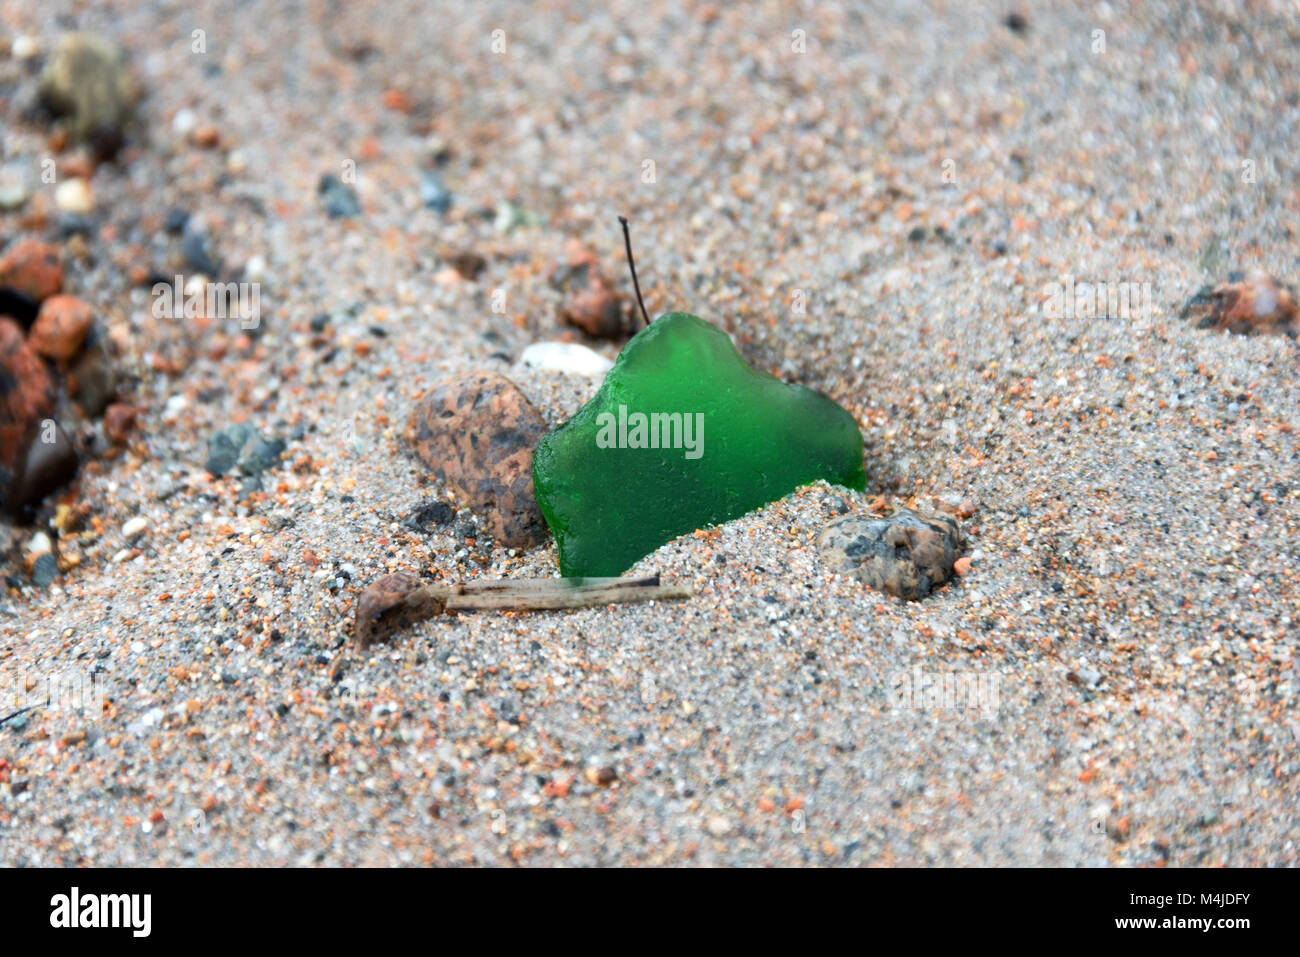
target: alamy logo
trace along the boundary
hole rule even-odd
[[[598,432],[596,442],[598,448],[641,449],[684,449],[686,460],[699,459],[703,453],[704,413],[628,413],[626,405],[619,405],[617,417],[612,411],[597,415]]]
[[[77,713],[83,720],[96,721],[103,715],[104,683],[97,671],[63,670],[47,672],[31,671],[9,675],[0,669],[0,715],[13,711],[15,715],[41,708],[49,712]]]
[[[1065,276],[1063,282],[1051,282],[1044,286],[1043,316],[1052,319],[1104,319],[1149,320],[1153,314],[1153,295],[1151,283],[1119,280],[1076,281],[1074,276]]]
[[[980,710],[987,716],[995,716],[1000,706],[1000,674],[995,672],[981,672],[967,671],[930,674],[915,666],[909,671],[897,672],[890,677],[890,698],[896,710],[921,710],[936,711],[959,710]]]
[[[55,928],[131,928],[134,937],[141,938],[148,937],[151,932],[151,894],[93,894],[81,895],[78,887],[73,886],[69,895],[59,894],[51,898],[50,925]]]
[[[192,319],[202,317],[216,319],[237,318],[242,329],[255,329],[260,323],[260,282],[192,282],[187,286],[182,275],[177,275],[173,284],[158,282],[152,288],[153,301],[151,314],[158,319]]]

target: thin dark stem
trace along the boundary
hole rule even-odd
[[[637,277],[630,239],[629,222],[625,217],[619,216],[618,218],[623,230],[627,255],[636,295],[646,326],[650,324],[650,320],[642,298]]]
[[[10,720],[23,714],[34,710],[42,705],[32,705],[13,712],[0,719],[0,726],[2,726]]]

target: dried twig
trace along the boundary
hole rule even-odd
[[[7,715],[0,719],[0,728],[12,719],[42,707],[42,705],[38,704],[22,708]]]
[[[557,610],[653,600],[677,600],[690,597],[692,593],[687,586],[660,585],[658,575],[636,578],[536,579],[481,580],[455,584],[423,582],[413,574],[397,573],[383,577],[367,588],[359,600],[353,636],[363,648],[389,638],[393,633],[419,621],[447,613],[479,611]]]

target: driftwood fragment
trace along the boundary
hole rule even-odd
[[[678,600],[692,596],[688,586],[661,585],[658,575],[634,578],[514,579],[480,580],[456,584],[424,582],[412,573],[396,573],[381,578],[368,587],[359,600],[354,627],[354,639],[363,647],[389,639],[394,633],[422,620],[448,613],[482,611],[557,610],[654,600]]]

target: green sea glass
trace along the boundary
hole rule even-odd
[[[563,576],[617,576],[662,544],[688,532],[733,519],[818,479],[857,489],[864,489],[863,440],[854,419],[832,400],[802,386],[788,384],[746,365],[725,332],[693,315],[671,312],[648,325],[627,343],[597,394],[572,419],[543,436],[532,463],[536,498],[558,545],[560,569]]]

